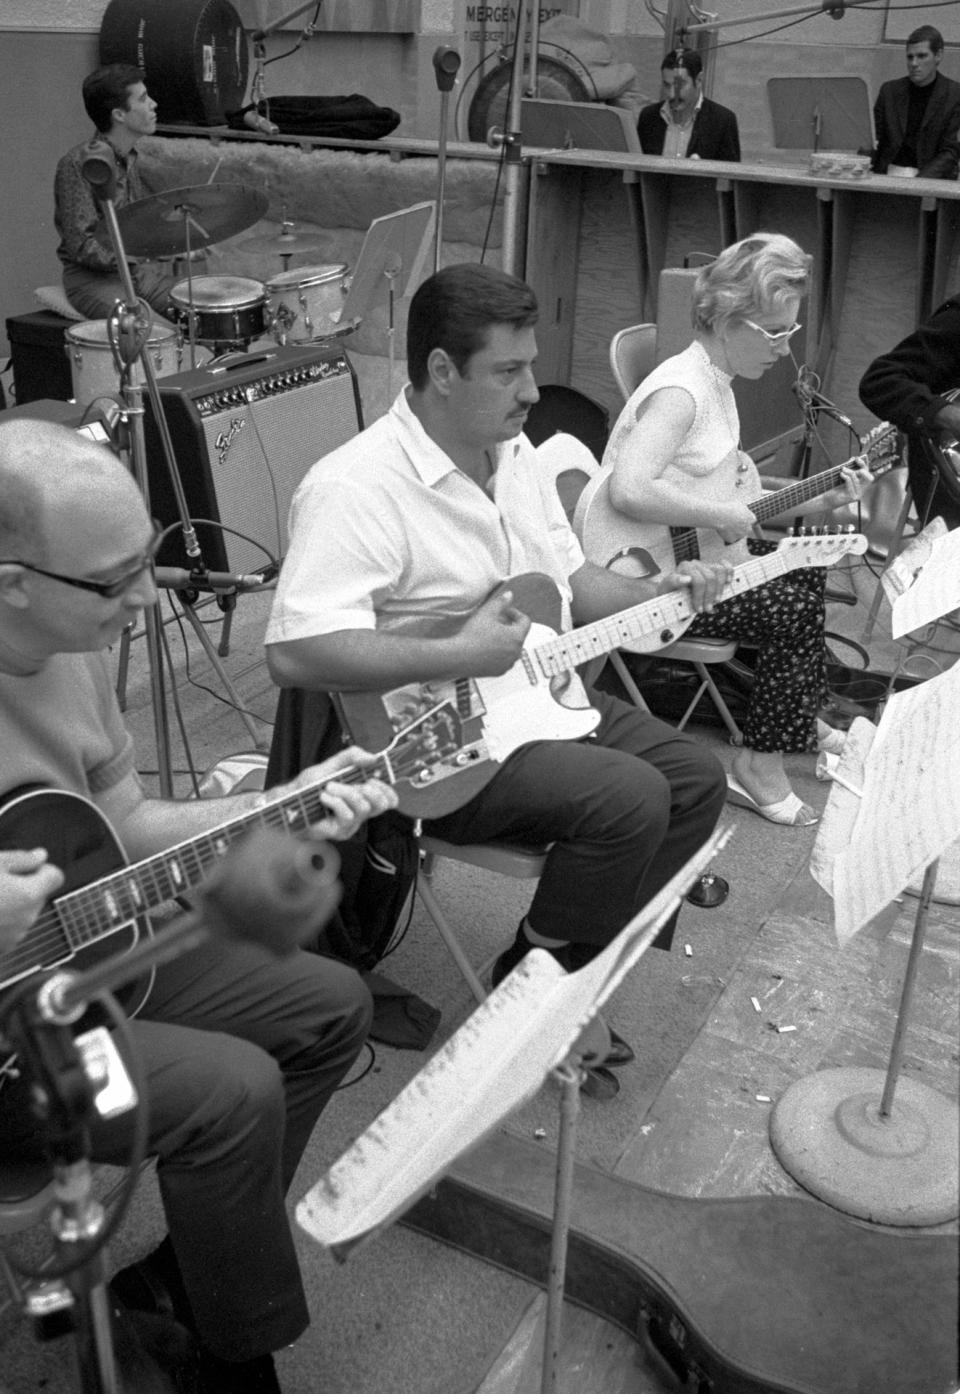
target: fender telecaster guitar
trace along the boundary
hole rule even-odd
[[[599,565],[642,576],[672,570],[678,562],[700,558],[708,562],[723,560],[725,546],[715,529],[671,528],[663,524],[645,523],[616,510],[610,502],[608,483],[612,469],[607,465],[586,484],[576,509],[575,522],[586,557]],[[863,452],[840,465],[768,493],[748,504],[759,525],[842,484],[842,470],[851,466],[869,468],[875,479],[899,463],[899,433],[894,426],[882,422],[863,438]],[[629,559],[629,566],[617,564]]]
[[[354,741],[370,749],[382,745],[393,730],[440,703],[454,707],[463,726],[461,750],[453,760],[434,767],[420,785],[397,788],[401,809],[413,817],[439,817],[463,805],[488,783],[507,756],[522,745],[539,740],[578,739],[590,733],[600,719],[574,669],[619,647],[650,653],[676,640],[697,618],[686,591],[669,592],[575,630],[560,634],[561,598],[554,582],[545,575],[530,573],[506,582],[517,608],[532,620],[521,657],[505,675],[400,686],[384,693],[346,691],[335,694],[342,721]],[[830,566],[849,554],[863,554],[868,542],[862,534],[838,534],[784,538],[774,552],[752,559],[735,568],[720,598],[727,599],[796,569]]]
[[[435,766],[460,754],[461,726],[457,712],[447,704],[434,704],[392,735],[371,767],[352,766],[270,802],[143,861],[128,866],[114,829],[93,803],[81,795],[39,788],[13,794],[0,812],[0,848],[46,847],[50,861],[65,873],[64,887],[45,907],[33,926],[14,948],[0,956],[0,990],[69,962],[74,968],[107,955],[128,953],[150,929],[145,915],[201,884],[232,845],[253,829],[263,826],[299,834],[327,815],[319,794],[331,779],[352,784],[374,776],[398,786],[423,780]],[[148,979],[125,997],[125,1007],[131,1014],[141,1007],[151,984]],[[0,1061],[0,1085],[14,1062]]]

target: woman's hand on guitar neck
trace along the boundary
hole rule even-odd
[[[707,563],[699,561],[681,562],[675,570],[661,574],[657,579],[657,594],[662,595],[672,591],[682,590],[687,592],[692,608],[698,613],[710,613],[721,599],[722,591],[729,581],[734,569],[729,562]]]
[[[0,850],[0,953],[9,951],[33,924],[44,905],[62,885],[64,878],[61,871],[47,862],[46,850],[41,848],[26,850]]]

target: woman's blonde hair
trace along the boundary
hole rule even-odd
[[[731,322],[778,313],[790,297],[803,295],[807,292],[812,259],[793,240],[782,234],[759,232],[743,239],[722,251],[716,259],[700,271],[695,284],[692,303],[692,321],[696,329],[718,332]]]

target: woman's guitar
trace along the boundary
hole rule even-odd
[[[578,503],[574,521],[586,557],[599,565],[618,569],[617,562],[628,559],[630,574],[644,576],[670,570],[680,561],[698,559],[710,562],[723,560],[724,544],[713,529],[671,528],[662,524],[646,524],[615,509],[610,502],[608,483],[612,471],[609,465],[598,472],[586,485]],[[869,469],[875,479],[895,466],[900,460],[899,431],[888,423],[881,423],[864,437],[862,452],[843,464],[775,490],[747,504],[759,524],[814,499],[843,482],[843,470],[854,465]]]
[[[232,846],[255,828],[266,827],[297,835],[322,819],[328,812],[319,795],[330,780],[356,784],[372,776],[402,788],[430,778],[436,767],[460,755],[461,723],[452,706],[436,703],[393,734],[370,767],[352,766],[300,788],[143,861],[128,866],[114,829],[91,801],[78,795],[40,788],[14,794],[0,812],[0,848],[45,847],[50,861],[65,873],[64,887],[44,908],[34,925],[12,950],[0,956],[0,990],[69,962],[78,968],[91,959],[128,952],[150,928],[145,915],[200,885]],[[130,1013],[140,1008],[150,981],[124,1004]],[[0,1083],[9,1066],[0,1062]]]
[[[393,730],[440,703],[454,707],[464,730],[459,756],[434,770],[428,782],[398,790],[401,810],[413,817],[440,817],[463,805],[490,781],[500,763],[522,745],[539,740],[578,739],[590,733],[600,720],[575,669],[622,646],[638,652],[653,652],[676,640],[697,618],[686,591],[673,591],[569,632],[561,633],[561,597],[554,582],[545,575],[530,573],[504,583],[514,595],[514,606],[532,620],[521,657],[504,676],[404,685],[384,693],[352,691],[335,694],[341,720],[354,741],[371,749],[383,745]],[[848,554],[862,554],[868,545],[865,536],[850,533],[784,538],[773,552],[752,559],[735,568],[719,599],[728,599],[796,569],[831,566]]]

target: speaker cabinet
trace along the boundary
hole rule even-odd
[[[205,564],[211,569],[251,574],[283,556],[287,543],[287,516],[294,491],[313,463],[353,437],[363,427],[356,376],[344,350],[332,342],[273,349],[232,362],[214,360],[198,369],[161,378],[157,385],[190,516],[195,522]],[[179,512],[149,394],[145,394],[145,431],[151,511],[163,526],[179,521]],[[189,565],[178,528],[163,545],[158,559],[164,565]]]

